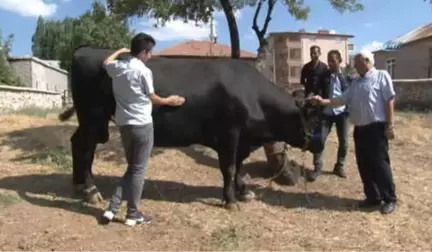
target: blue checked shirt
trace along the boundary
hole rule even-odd
[[[387,71],[383,70],[379,70],[373,68],[367,72],[364,77],[360,77],[353,79],[352,83],[348,89],[340,96],[336,98],[342,101],[349,106],[350,118],[355,126],[361,126],[376,122],[387,122],[386,111],[386,102],[390,99],[395,96],[395,93],[391,77]]]

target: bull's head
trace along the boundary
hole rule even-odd
[[[300,147],[304,150],[308,150],[314,153],[321,152],[324,148],[324,144],[321,135],[321,118],[322,110],[320,106],[313,104],[306,99],[309,97],[314,95],[312,94],[308,95],[306,98],[303,90],[297,90],[292,93],[293,97],[294,95],[296,105],[300,110],[300,118],[301,124],[300,128],[301,134],[302,139],[299,139]]]

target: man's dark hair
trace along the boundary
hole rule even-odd
[[[317,49],[320,54],[321,52],[321,50],[319,46],[315,45],[311,46],[310,49],[311,53],[313,50]]]
[[[329,57],[333,54],[335,54],[337,57],[339,61],[340,64],[342,61],[341,53],[337,50],[330,50],[328,53],[328,57]]]
[[[151,51],[156,44],[155,40],[151,35],[144,33],[139,33],[133,37],[131,41],[131,46],[130,51],[131,49],[131,55],[136,56],[143,51],[147,52]]]

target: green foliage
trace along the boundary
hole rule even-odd
[[[13,34],[9,35],[7,39],[3,41],[2,31],[0,27],[0,83],[5,85],[18,86],[21,84],[18,78],[13,70],[10,66],[8,62],[8,56],[11,49],[11,47],[13,39]]]
[[[61,109],[55,108],[51,109],[47,109],[38,107],[25,107],[16,111],[12,111],[11,114],[23,115],[37,117],[42,117],[46,118],[49,114],[62,112],[61,111]]]
[[[122,17],[113,13],[109,13],[106,7],[100,1],[94,1],[92,9],[86,12],[78,18],[66,18],[61,21],[51,20],[47,20],[42,17],[38,18],[37,26],[32,38],[32,49],[33,55],[39,58],[47,60],[60,60],[62,68],[69,70],[73,51],[80,45],[85,44],[115,49],[125,47],[129,47],[130,40],[132,36],[127,23]]]
[[[31,162],[33,163],[51,166],[53,168],[59,171],[69,171],[72,166],[72,158],[70,154],[71,153],[70,148],[60,146],[55,148],[44,148],[39,150],[33,155],[29,157]]]

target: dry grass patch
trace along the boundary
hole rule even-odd
[[[259,149],[246,160],[244,169],[251,187],[265,186],[254,191],[260,196],[258,200],[241,205],[241,212],[230,213],[220,207],[222,179],[214,152],[205,148],[155,149],[147,172],[142,209],[154,216],[154,223],[130,229],[115,222],[107,226],[99,226],[96,217],[103,206],[90,206],[82,203],[71,195],[71,174],[64,172],[70,169],[69,139],[75,128],[76,122],[58,123],[54,113],[43,116],[10,114],[0,116],[0,205],[7,204],[8,208],[0,208],[0,249],[5,250],[239,250],[431,250],[432,244],[430,181],[432,177],[431,132],[432,114],[397,113],[396,129],[397,139],[391,142],[391,156],[397,191],[400,200],[398,210],[390,216],[383,216],[376,212],[360,212],[353,208],[356,201],[364,197],[355,161],[351,136],[347,166],[348,179],[341,179],[329,174],[324,174],[315,182],[307,185],[311,204],[306,204],[303,183],[291,187],[274,184],[268,187],[260,182],[263,176],[268,176],[263,150]],[[97,184],[105,196],[109,198],[125,167],[124,158],[117,130],[113,126],[110,142],[98,147],[94,168]],[[325,156],[325,170],[331,171],[336,154],[337,141],[333,130],[326,147]],[[294,159],[302,163],[300,150],[294,150],[290,153]],[[306,164],[310,169],[313,159],[308,153]],[[124,207],[118,218],[124,218]],[[19,202],[14,199],[24,201],[19,204],[2,202]]]

